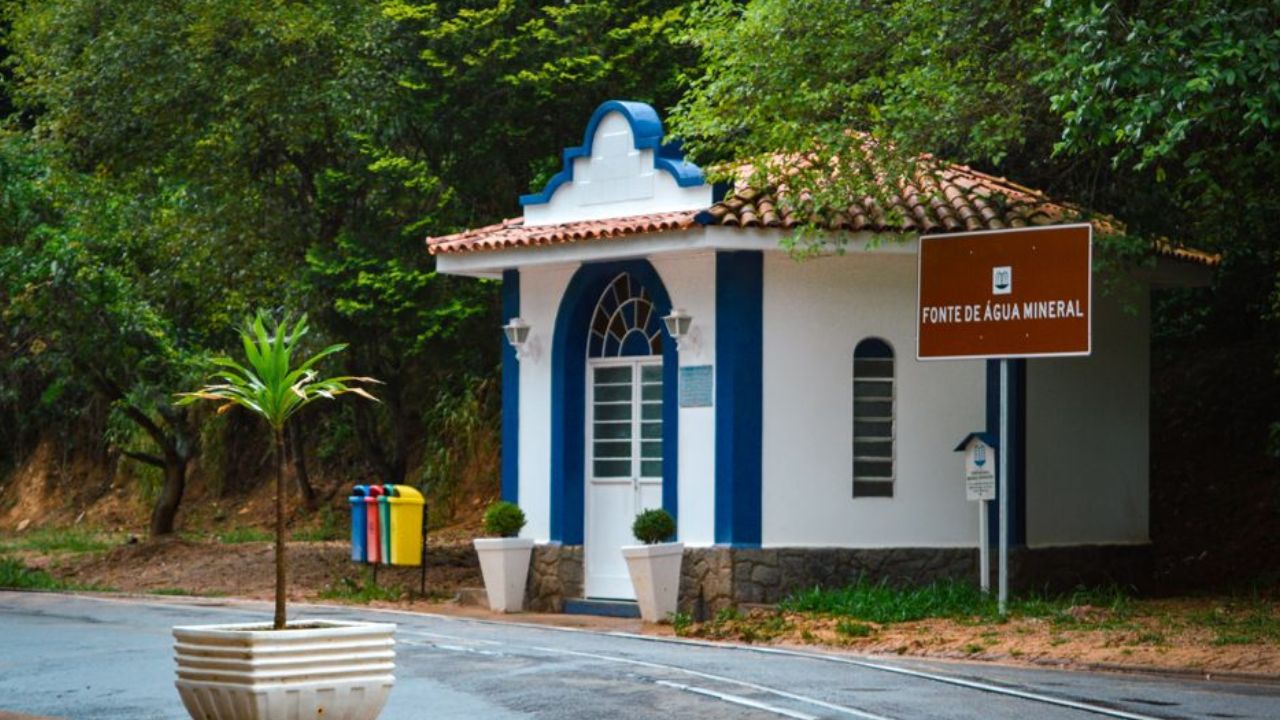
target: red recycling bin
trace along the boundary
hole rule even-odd
[[[370,563],[378,563],[382,562],[381,528],[378,498],[385,494],[385,488],[381,485],[370,485],[368,489],[368,495],[364,498],[366,514],[366,530],[367,534],[366,551],[366,561]]]

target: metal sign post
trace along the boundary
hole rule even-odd
[[[1009,429],[1009,404],[1008,359],[1000,359],[1000,410],[998,478],[999,488],[997,495],[999,505],[998,570],[998,606],[1000,614],[1005,614],[1007,610],[1008,594],[1009,501],[1009,467],[1008,463]]]
[[[990,594],[990,545],[988,539],[988,523],[989,501],[979,501],[979,561],[980,589],[983,594]]]

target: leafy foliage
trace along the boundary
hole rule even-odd
[[[487,534],[499,537],[516,537],[527,522],[524,512],[515,504],[505,501],[498,501],[489,505],[483,516],[483,524],[484,530]]]
[[[358,384],[378,382],[372,378],[348,376],[321,378],[316,367],[323,359],[346,348],[345,344],[331,345],[295,365],[293,357],[301,340],[309,330],[305,315],[292,323],[287,316],[270,329],[262,312],[246,323],[241,335],[247,365],[225,356],[212,360],[220,368],[213,377],[223,382],[206,385],[196,392],[180,393],[179,404],[187,405],[199,400],[214,400],[222,403],[218,409],[220,413],[237,406],[247,409],[264,420],[276,434],[280,434],[291,417],[310,403],[322,399],[332,399],[344,394],[353,393],[371,400],[377,400]]]
[[[676,524],[674,519],[666,510],[659,508],[652,508],[637,514],[632,525],[632,533],[642,543],[649,545],[665,542],[674,536],[676,532]]]
[[[233,322],[258,307],[297,307],[308,311],[318,335],[351,341],[346,364],[383,379],[382,403],[304,412],[296,421],[324,433],[323,447],[310,449],[326,472],[373,474],[384,482],[403,482],[425,456],[455,455],[434,400],[485,393],[498,365],[496,286],[437,275],[421,238],[499,219],[515,210],[515,196],[550,174],[559,144],[577,143],[583,117],[604,97],[626,96],[670,106],[679,98],[679,77],[694,71],[695,52],[676,40],[686,17],[684,2],[495,3],[490,0],[276,3],[175,0],[159,11],[153,2],[122,0],[106,6],[84,0],[16,1],[5,5],[8,88],[16,114],[0,145],[0,270],[0,467],[16,461],[47,434],[64,433],[160,468],[153,534],[171,531],[188,466],[210,435],[207,416],[173,404],[172,390],[194,383],[207,357],[234,345]],[[496,413],[477,413],[470,436],[497,442]],[[116,385],[95,382],[96,367]]]
[[[1280,204],[1262,188],[1278,167],[1274,133],[1280,122],[1280,67],[1274,62],[1280,43],[1273,30],[1276,5],[1272,0],[1096,3],[1079,0],[1045,3],[1022,0],[903,0],[872,4],[841,0],[756,0],[745,4],[713,0],[700,4],[686,37],[701,50],[706,72],[692,82],[671,123],[704,160],[747,160],[767,168],[774,153],[813,155],[815,171],[788,180],[798,188],[841,197],[868,186],[873,169],[862,164],[865,133],[879,141],[875,153],[890,165],[907,166],[922,152],[1009,173],[1027,184],[1121,217],[1133,230],[1227,247],[1238,230],[1275,216]]]

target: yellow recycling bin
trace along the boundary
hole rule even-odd
[[[408,485],[397,485],[398,495],[387,498],[390,508],[391,522],[390,564],[394,565],[417,566],[422,565],[423,517],[424,498],[418,490]]]

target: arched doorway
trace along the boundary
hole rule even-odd
[[[630,530],[633,517],[644,509],[662,507],[663,455],[663,338],[662,323],[647,290],[626,271],[613,278],[600,295],[593,312],[588,339],[586,376],[587,396],[585,495],[585,593],[589,597],[634,599],[634,593],[620,547],[636,543]]]
[[[552,345],[551,488],[551,539],[568,546],[583,545],[584,596],[629,599],[634,595],[619,547],[636,542],[629,532],[636,512],[647,507],[662,507],[678,518],[677,465],[678,437],[677,354],[672,340],[667,336],[661,320],[673,307],[658,273],[644,260],[585,264],[577,270],[561,298]]]

